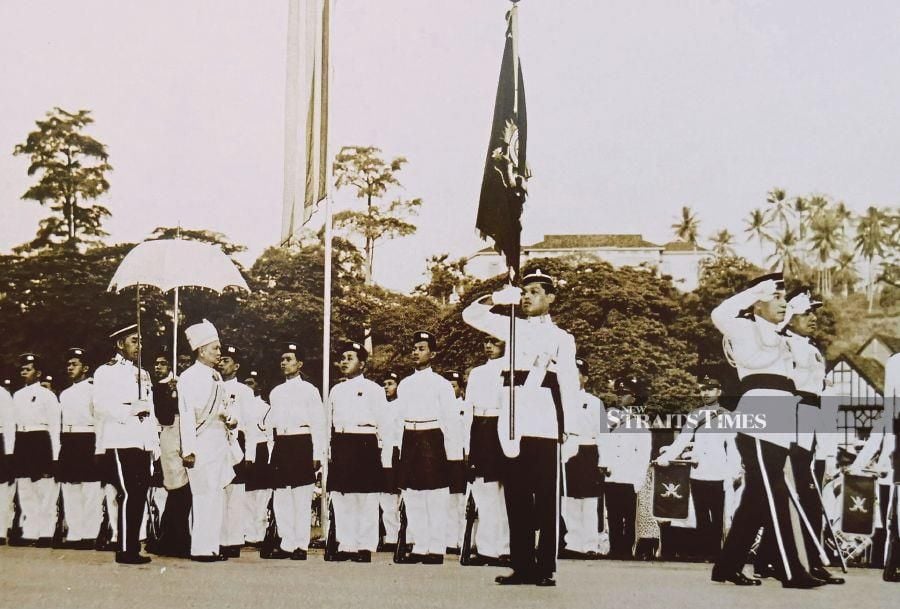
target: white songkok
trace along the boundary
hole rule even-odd
[[[202,322],[192,325],[186,328],[185,333],[191,349],[194,350],[220,339],[217,331],[213,324],[204,318]]]

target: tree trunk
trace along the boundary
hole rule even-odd
[[[867,286],[868,308],[868,313],[872,313],[874,302],[874,286],[872,270],[872,259],[870,256],[867,260]]]

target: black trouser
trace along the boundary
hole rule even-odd
[[[779,559],[777,563],[779,574],[790,579],[804,575],[806,571],[800,562],[791,524],[789,505],[790,499],[783,471],[788,455],[787,448],[743,434],[738,432],[736,444],[743,461],[745,473],[745,487],[722,551],[713,571],[725,576],[741,571],[747,559],[749,551],[760,527],[765,527],[766,531],[774,534]]]
[[[606,481],[605,480],[605,474],[601,473],[599,477],[600,479],[599,485],[598,504],[597,508],[598,514],[598,531],[602,533],[605,531],[605,513],[604,506]]]
[[[151,453],[139,448],[118,448],[106,450],[115,467],[115,487],[117,491],[118,513],[118,551],[132,555],[140,553],[140,534],[150,481]]]
[[[614,558],[627,559],[632,557],[636,533],[635,529],[636,521],[637,493],[632,484],[624,483],[615,483],[607,481],[605,487],[606,510],[607,510],[610,546],[610,557]]]
[[[518,574],[537,577],[550,577],[556,571],[557,533],[559,500],[557,485],[559,467],[558,442],[554,439],[525,437],[520,440],[520,451],[517,457],[509,461],[504,486],[510,533],[510,555],[512,568]],[[535,549],[535,530],[539,533],[538,545]]]
[[[190,552],[191,537],[190,535],[189,516],[192,504],[192,496],[189,483],[179,488],[168,491],[164,510],[161,518],[158,545],[160,554],[179,556],[188,556]]]
[[[813,531],[814,539],[805,525],[801,522],[805,550],[810,568],[820,568],[824,565],[816,545],[816,541],[821,544],[824,514],[824,510],[813,475],[812,468],[814,453],[792,443],[790,451],[791,466],[798,498],[801,507]]]
[[[723,528],[724,506],[725,494],[723,481],[717,480],[712,481],[691,479],[690,484],[690,490],[695,512],[698,541],[695,545],[701,558],[716,560],[721,550]]]

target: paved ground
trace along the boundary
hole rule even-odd
[[[311,552],[309,562],[261,561],[255,552],[244,552],[242,559],[214,564],[202,564],[181,560],[156,558],[147,566],[133,567],[114,565],[111,553],[0,547],[0,609],[62,608],[169,609],[185,607],[211,608],[250,607],[257,609],[312,607],[317,609],[361,607],[397,609],[435,607],[469,608],[477,607],[529,609],[548,606],[569,608],[630,607],[762,609],[812,605],[816,609],[858,607],[867,609],[895,607],[900,599],[900,584],[882,583],[876,570],[851,570],[847,585],[807,591],[785,590],[769,580],[763,586],[750,589],[709,582],[709,565],[678,563],[588,562],[562,561],[557,588],[503,587],[493,584],[493,577],[506,570],[480,567],[462,567],[451,561],[442,566],[394,565],[386,554],[378,554],[372,564],[324,563],[320,553]]]

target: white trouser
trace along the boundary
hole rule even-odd
[[[407,525],[413,545],[413,552],[417,554],[436,554],[443,555],[446,550],[448,505],[449,501],[449,489],[445,487],[440,489],[426,490],[403,489],[403,495],[407,517]]]
[[[273,506],[279,534],[281,538],[281,549],[290,552],[299,549],[306,550],[309,546],[311,531],[311,510],[314,484],[295,487],[274,489],[274,495]]]
[[[217,489],[201,488],[202,492],[194,492],[194,485],[192,485],[192,501],[191,556],[206,556],[220,553],[222,522],[224,507],[224,489]]]
[[[109,525],[111,532],[110,542],[116,542],[118,537],[118,510],[117,491],[114,484],[103,484],[103,493],[106,503]]]
[[[14,507],[15,483],[0,483],[0,538],[7,538],[9,529],[11,528],[14,515]]]
[[[330,496],[334,510],[336,527],[335,532],[340,552],[356,552],[360,550],[366,550],[373,552],[377,549],[378,539],[378,521],[379,493],[348,493],[332,492]]]
[[[446,527],[446,546],[449,548],[461,548],[465,529],[466,493],[450,493],[448,503],[448,511]]]
[[[500,556],[509,554],[509,528],[506,507],[505,496],[500,482],[485,482],[483,478],[478,478],[471,484],[471,490],[475,503],[478,515],[473,534],[473,543],[480,555],[496,558]]]
[[[69,483],[61,483],[65,521],[68,528],[67,541],[75,541],[97,539],[102,519],[102,509],[103,493],[100,481],[95,482]]]
[[[222,546],[243,546],[246,512],[245,484],[240,484],[230,484],[224,488],[224,511],[222,521],[221,542]]]
[[[57,501],[59,494],[59,485],[51,478],[43,478],[33,482],[30,478],[18,478],[17,482],[21,515],[21,526],[24,539],[33,540],[52,537],[55,531],[57,512]]]
[[[599,545],[598,498],[580,498],[562,497],[562,513],[566,528],[565,543],[568,550],[583,553],[599,551]]]
[[[382,514],[382,522],[385,529],[385,534],[384,539],[385,543],[396,543],[398,538],[400,525],[400,513],[399,508],[400,502],[400,498],[399,494],[383,493],[379,493],[379,503]]]
[[[268,505],[269,501],[272,496],[272,490],[266,489],[251,491],[245,491],[245,499],[244,504],[246,512],[244,517],[245,533],[246,541],[252,543],[258,543],[263,541],[268,523]]]

